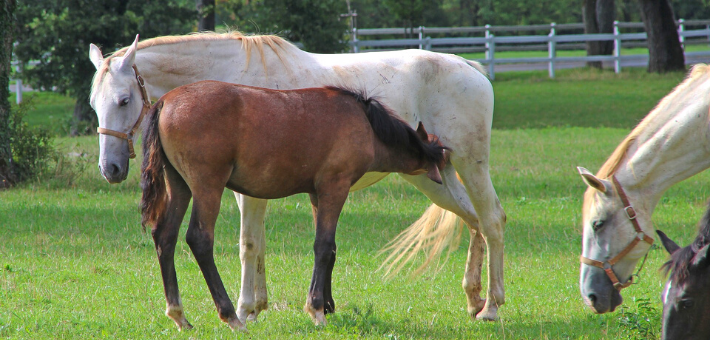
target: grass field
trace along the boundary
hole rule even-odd
[[[0,337],[24,339],[53,338],[138,338],[351,339],[586,339],[647,338],[638,331],[649,325],[658,333],[662,276],[657,270],[667,257],[661,249],[652,250],[639,284],[624,291],[624,310],[600,316],[588,312],[579,295],[580,211],[584,185],[576,173],[577,164],[595,171],[628,132],[684,75],[651,76],[642,72],[614,73],[579,70],[560,72],[554,81],[539,72],[501,74],[495,82],[496,108],[492,145],[492,179],[508,216],[505,263],[506,303],[500,310],[498,323],[473,322],[466,314],[465,296],[460,286],[468,242],[464,242],[439,269],[413,279],[403,274],[391,280],[383,280],[376,251],[420,216],[429,203],[424,196],[397,176],[391,176],[373,187],[351,194],[341,217],[337,239],[339,252],[334,274],[333,289],[337,313],[329,317],[328,327],[315,327],[302,309],[311,275],[313,230],[308,197],[301,195],[271,202],[266,222],[269,307],[257,323],[248,324],[249,334],[233,333],[219,319],[199,269],[184,240],[185,223],[176,253],[176,268],[187,316],[196,329],[180,333],[163,313],[165,306],[161,279],[151,237],[139,229],[138,161],[132,161],[128,181],[119,185],[107,185],[96,169],[97,137],[57,138],[63,152],[87,152],[85,169],[70,188],[62,178],[29,183],[0,194]],[[654,213],[654,224],[684,245],[691,240],[706,203],[710,178],[705,172],[669,189]],[[237,303],[240,275],[238,232],[239,212],[232,195],[225,190],[215,243],[216,262],[233,302]],[[45,125],[42,110],[34,110],[29,118],[33,125]]]

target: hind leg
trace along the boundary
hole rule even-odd
[[[493,187],[488,170],[488,156],[487,151],[477,158],[461,157],[457,155],[476,155],[476,152],[466,153],[453,153],[451,160],[458,172],[465,186],[479,217],[479,224],[482,237],[488,247],[488,285],[487,298],[483,310],[477,314],[476,318],[483,320],[496,320],[498,307],[505,303],[503,274],[504,258],[504,239],[503,232],[506,220],[506,216]],[[474,242],[482,244],[481,240],[474,237]],[[473,249],[474,254],[480,250]]]
[[[268,299],[265,278],[265,237],[264,218],[268,201],[254,198],[236,193],[235,194],[241,213],[240,244],[240,258],[242,266],[242,284],[237,306],[237,315],[242,323],[248,320],[255,321],[259,313],[268,308]]]
[[[448,166],[441,172],[443,185],[436,184],[423,175],[416,176],[402,175],[403,178],[414,185],[437,205],[442,208],[452,212],[464,220],[470,233],[470,240],[467,260],[462,285],[467,297],[467,312],[473,317],[483,309],[486,300],[479,295],[482,289],[481,280],[481,272],[485,243],[479,230],[478,217],[468,196],[466,189],[458,179],[455,171],[452,166]],[[455,227],[451,225],[442,227]]]
[[[174,260],[174,255],[179,229],[191,197],[191,192],[180,176],[170,167],[165,167],[166,174],[168,199],[166,210],[167,214],[162,217],[152,231],[152,236],[154,241],[159,262],[162,276],[167,305],[165,314],[175,322],[180,330],[187,329],[191,329],[192,325],[186,319],[180,297],[176,275]]]
[[[197,186],[191,185],[194,199],[192,214],[186,236],[186,240],[191,249],[202,272],[216,306],[220,319],[228,324],[232,330],[238,329],[245,330],[243,323],[239,321],[232,303],[225,289],[215,264],[213,251],[214,241],[214,229],[220,206],[220,202],[224,186],[210,186],[205,179]]]

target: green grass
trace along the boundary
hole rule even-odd
[[[41,127],[47,129],[55,135],[60,136],[68,134],[75,104],[75,100],[69,97],[59,94],[51,92],[23,92],[23,102],[31,106],[25,119],[29,126],[36,127]],[[13,92],[9,99],[15,108],[15,95]]]
[[[466,315],[465,297],[460,286],[466,255],[466,241],[439,270],[410,280],[405,273],[391,280],[383,280],[376,251],[422,214],[430,201],[397,176],[390,176],[376,186],[351,194],[340,220],[337,240],[339,249],[333,284],[337,313],[329,317],[329,325],[319,329],[302,310],[312,270],[313,229],[308,198],[303,195],[271,201],[267,218],[267,282],[269,290],[269,310],[260,315],[260,322],[248,324],[249,334],[236,334],[237,338],[253,339],[354,338],[381,339],[612,339],[636,336],[622,321],[620,312],[598,316],[588,311],[580,299],[578,285],[581,198],[585,187],[574,169],[578,164],[596,170],[639,118],[679,81],[682,75],[649,77],[639,74],[620,77],[584,72],[565,74],[552,81],[531,73],[496,81],[496,123],[492,143],[492,179],[507,215],[505,268],[506,304],[499,310],[500,321],[492,323],[474,322]],[[185,224],[176,251],[176,268],[187,316],[196,329],[180,333],[163,313],[165,306],[159,268],[150,236],[139,229],[138,160],[132,161],[128,180],[120,185],[108,185],[96,170],[97,137],[89,137],[57,139],[64,151],[89,152],[88,165],[81,178],[70,188],[55,180],[28,183],[0,195],[0,338],[127,338],[196,339],[236,337],[217,317],[208,289],[184,240]],[[684,245],[692,239],[710,187],[710,176],[705,172],[671,188],[656,208],[654,223]],[[238,298],[240,271],[238,236],[239,211],[232,194],[225,191],[216,230],[215,256],[222,278],[234,303]],[[646,298],[660,312],[660,295],[663,279],[658,269],[667,256],[657,248],[651,252],[639,284],[624,291],[625,303],[632,314]],[[595,100],[582,101],[591,88]],[[619,102],[634,100],[642,107]],[[580,113],[563,115],[573,109]]]

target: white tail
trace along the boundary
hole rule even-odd
[[[386,276],[391,277],[403,269],[416,255],[420,250],[427,253],[425,262],[413,272],[414,276],[421,274],[427,267],[431,263],[439,258],[448,245],[449,249],[447,255],[457,248],[460,242],[464,223],[457,215],[436,205],[432,204],[419,219],[385,246],[379,253],[390,253],[384,261],[378,270],[386,268]]]

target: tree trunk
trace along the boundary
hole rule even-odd
[[[91,107],[87,100],[77,100],[75,104],[73,116],[73,122],[70,133],[72,136],[85,135],[91,134],[95,130],[98,125],[96,115],[94,111]]]
[[[583,18],[585,29],[585,34],[613,33],[613,23],[615,19],[615,9],[614,0],[584,0],[583,5]],[[613,51],[613,41],[590,41],[586,43],[588,56],[599,55],[611,55]],[[602,62],[587,62],[588,67],[602,68]]]
[[[0,42],[3,46],[0,46],[0,189],[8,187],[15,183],[16,178],[12,158],[12,152],[10,142],[10,136],[11,134],[9,121],[11,113],[11,107],[8,99],[9,95],[9,78],[11,70],[12,51],[13,47],[14,15],[16,4],[16,0],[4,0],[0,9]]]
[[[196,0],[196,3],[199,17],[198,24],[198,32],[203,31],[215,31],[215,0]]]
[[[685,63],[683,51],[675,23],[675,18],[673,10],[668,0],[639,0],[641,13],[648,39],[647,39],[649,54],[648,72],[663,73],[671,71],[685,71]]]

